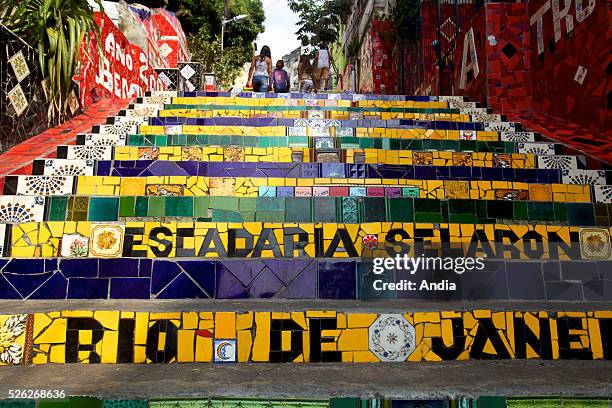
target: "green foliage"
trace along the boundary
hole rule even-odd
[[[240,74],[243,63],[238,65],[238,61],[243,61],[242,54],[242,49],[239,47],[233,47],[225,48],[222,54],[220,50],[220,39],[218,38],[213,41],[209,41],[205,35],[189,36],[189,47],[192,53],[192,61],[200,62],[202,65],[203,72],[210,72],[214,73],[219,83],[225,88],[231,86],[234,80]]]
[[[338,38],[341,21],[350,10],[351,0],[288,0],[289,8],[299,16],[297,36],[303,46],[317,47],[322,44],[333,44]]]
[[[201,62],[206,71],[215,73],[218,81],[225,87],[230,86],[239,74],[245,63],[251,60],[253,53],[252,44],[260,33],[264,31],[265,14],[261,0],[228,0],[225,18],[228,20],[237,15],[246,14],[248,18],[226,24],[224,38],[224,50],[221,54],[220,47],[221,24],[224,13],[224,0],[182,0],[186,11],[181,16],[181,22],[188,35],[188,48],[192,55],[192,60]]]
[[[62,120],[67,116],[68,108],[68,98],[73,86],[72,77],[79,63],[80,52],[82,43],[86,40],[88,50],[92,39],[99,51],[99,29],[94,20],[93,12],[86,0],[22,0],[18,2],[14,0],[0,0],[0,22],[6,26],[30,44],[34,45],[38,49],[39,64],[46,81],[49,100],[48,118],[50,122],[57,120]]]
[[[401,32],[416,23],[417,17],[419,13],[420,5],[420,0],[397,0],[394,8],[392,14],[393,21],[396,27],[397,31]]]
[[[361,46],[360,42],[357,38],[353,38],[350,42],[347,48],[347,57],[350,58],[357,57]]]

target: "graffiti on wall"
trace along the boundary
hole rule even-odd
[[[219,363],[243,362],[296,363],[337,362],[416,362],[425,361],[533,359],[551,360],[564,359],[612,359],[612,311],[567,312],[475,310],[471,311],[415,312],[378,314],[374,313],[344,313],[340,311],[246,312],[196,312],[66,311],[0,316],[2,365],[64,363],[96,364],[101,363],[154,363],[210,362]]]
[[[100,33],[100,41],[102,49],[101,58],[98,58],[98,54],[91,43],[88,52],[82,52],[82,67],[78,78],[81,94],[81,104],[86,107],[101,97],[123,99],[127,99],[143,95],[145,91],[160,90],[166,89],[163,84],[157,77],[152,66],[151,51],[145,51],[128,41],[124,34],[117,28],[107,15],[95,12],[96,21],[101,28]],[[150,43],[148,49],[154,49]],[[86,44],[82,49],[86,51]]]

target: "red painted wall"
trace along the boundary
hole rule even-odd
[[[130,43],[125,36],[106,15],[96,12],[95,17],[101,33],[102,61],[92,45],[86,53],[84,44],[81,60],[81,70],[75,79],[79,83],[81,104],[84,109],[100,98],[127,99],[142,95],[145,91],[166,89],[153,70],[155,60],[159,60],[155,54],[156,48],[154,44],[149,44],[147,52]]]
[[[605,0],[572,0],[568,2],[556,0],[531,0],[529,4],[530,27],[531,37],[530,41],[532,70],[532,81],[534,109],[579,123],[604,127],[605,120],[610,118],[606,111],[606,94],[611,85],[607,84],[605,72],[609,60],[610,46],[608,15]],[[559,18],[556,31],[553,21],[556,8],[562,14],[567,3],[567,18]],[[538,47],[538,18],[541,14],[542,36]],[[587,71],[580,84],[580,67],[584,67]]]

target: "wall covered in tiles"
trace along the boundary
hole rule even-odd
[[[610,94],[612,90],[612,84],[609,77],[610,72],[609,2],[594,0],[575,0],[562,2],[558,0],[531,0],[529,4],[529,11],[533,98],[534,109],[587,126],[602,129],[609,126],[612,115],[610,109]]]
[[[98,54],[93,45],[87,50],[83,44],[80,72],[76,77],[79,84],[81,105],[86,108],[101,98],[126,99],[143,95],[146,91],[167,89],[154,71],[154,67],[162,60],[153,54],[158,53],[158,47],[149,39],[147,50],[143,50],[139,47],[129,42],[125,36],[115,25],[107,15],[96,11],[95,16],[96,22],[100,28],[100,43],[102,50],[102,59],[98,58]]]
[[[5,150],[47,129],[48,125],[47,116],[48,103],[41,84],[42,78],[38,63],[38,56],[37,52],[5,27],[0,24],[0,42],[2,46],[0,53],[0,142],[0,152]]]
[[[532,0],[527,3],[487,3],[477,11],[463,16],[460,20],[461,27],[451,48],[453,72],[452,87],[443,88],[441,92],[465,95],[488,106],[501,113],[541,112],[590,128],[603,129],[610,124],[611,115],[609,110],[611,86],[607,79],[609,68],[607,24],[608,14],[606,2],[593,0],[587,1]],[[436,94],[444,80],[431,49],[431,41],[437,41],[436,31],[439,23],[443,46],[447,36],[445,30],[449,24],[448,20],[438,22],[436,13],[444,14],[444,10],[433,9],[428,1],[421,6],[421,54],[412,56],[411,64],[424,63],[427,68],[421,76],[414,70],[417,81],[416,92]],[[462,13],[461,6],[457,6],[458,14]],[[451,15],[452,29],[456,26]]]
[[[174,312],[82,311],[65,310],[30,314],[0,315],[0,326],[4,347],[11,351],[0,354],[0,365],[67,363],[93,364],[100,363],[128,363],[143,364],[195,362],[220,363],[243,362],[275,363],[356,362],[400,362],[527,359],[560,360],[570,359],[587,360],[611,359],[612,311],[577,312],[511,311],[493,311],[489,310],[391,313],[345,313],[341,311],[225,312]]]

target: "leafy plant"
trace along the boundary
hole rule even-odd
[[[6,26],[30,44],[34,45],[38,49],[39,64],[47,84],[48,100],[49,104],[48,121],[62,120],[67,116],[68,108],[68,98],[73,86],[72,78],[79,63],[81,48],[85,40],[84,49],[90,49],[91,41],[95,42],[95,48],[99,50],[99,29],[94,20],[94,14],[86,0],[23,0],[19,1],[11,0],[0,0],[0,22]],[[101,9],[100,0],[96,0]]]
[[[198,35],[188,37],[188,45],[192,55],[192,61],[200,62],[202,65],[203,72],[210,72],[214,73],[219,83],[225,88],[231,86],[236,77],[240,74],[242,66],[244,65],[243,51],[241,47],[232,46],[224,48],[223,54],[220,50],[220,39],[209,40],[207,33],[202,32]]]
[[[353,38],[350,42],[347,48],[347,56],[348,58],[357,57],[361,46],[360,42],[357,38]]]
[[[287,0],[291,10],[299,15],[298,28],[296,34],[303,46],[308,46],[317,47],[322,44],[333,44],[338,38],[341,21],[350,10],[350,0]]]

